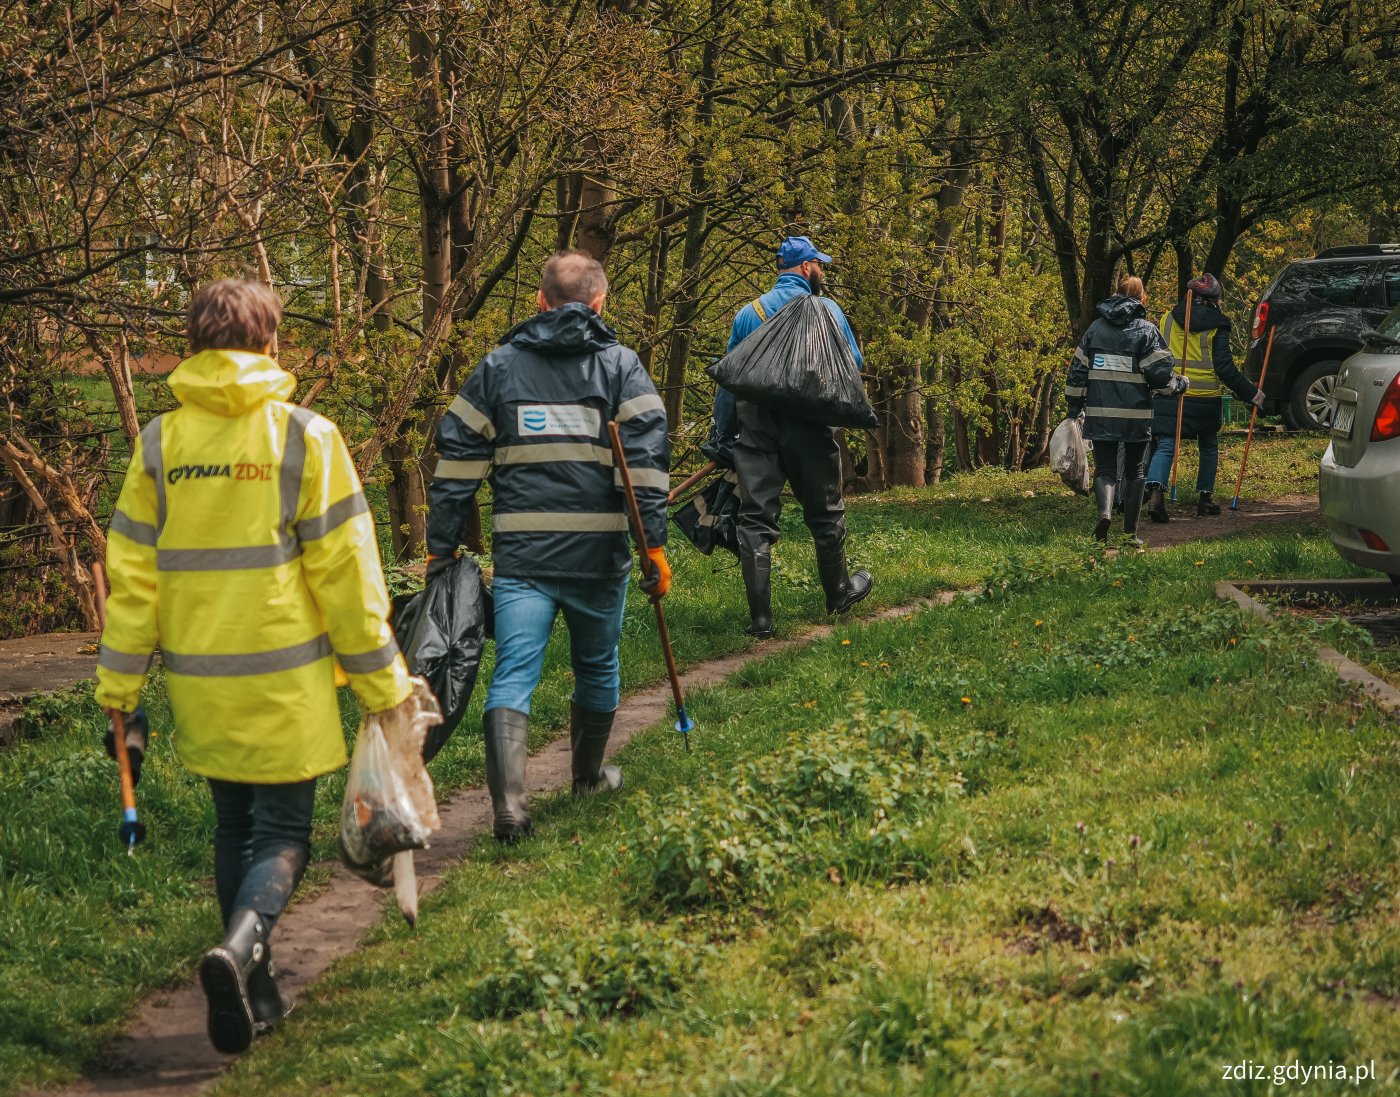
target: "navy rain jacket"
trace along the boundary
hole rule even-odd
[[[1085,412],[1084,438],[1093,441],[1118,442],[1148,442],[1155,394],[1175,395],[1179,388],[1173,380],[1171,352],[1158,328],[1147,319],[1143,305],[1137,299],[1117,294],[1096,305],[1099,315],[1082,336],[1069,372],[1066,391],[1070,418]]]
[[[495,574],[516,578],[605,578],[623,576],[631,567],[626,504],[606,427],[616,419],[650,547],[665,546],[667,533],[666,497],[669,486],[669,438],[664,405],[636,353],[622,346],[600,317],[583,304],[573,303],[528,318],[479,364],[441,420],[436,437],[440,457],[429,492],[428,550],[437,557],[455,552],[472,497],[488,475],[493,489],[492,546]]]

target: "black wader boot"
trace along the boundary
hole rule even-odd
[[[820,581],[825,593],[828,613],[834,615],[844,613],[869,594],[873,586],[873,579],[870,573],[863,569],[849,575],[843,542],[816,546],[816,554]]]
[[[228,1054],[240,1053],[249,1047],[255,1033],[255,1015],[249,986],[255,970],[265,966],[268,960],[267,938],[269,930],[263,917],[252,909],[240,909],[232,914],[222,943],[205,954],[199,969],[200,981],[208,1002],[208,1035],[215,1049]]]
[[[583,709],[574,703],[571,707],[572,788],[574,796],[583,796],[620,789],[623,785],[623,777],[618,767],[602,764],[614,720],[615,712],[596,712]]]
[[[1198,517],[1217,516],[1221,514],[1221,507],[1213,501],[1213,492],[1208,491],[1199,493],[1196,512]]]
[[[1094,488],[1098,515],[1098,519],[1093,536],[1096,541],[1102,542],[1106,541],[1108,531],[1112,523],[1114,491],[1114,481],[1106,476],[1095,477]]]
[[[1127,482],[1124,493],[1124,534],[1136,546],[1140,546],[1144,543],[1136,534],[1146,486],[1146,479],[1136,479]]]
[[[1152,522],[1159,524],[1167,523],[1169,519],[1163,486],[1153,482],[1149,486],[1148,507],[1149,515]]]
[[[485,713],[483,719],[487,781],[493,808],[493,834],[500,842],[513,843],[530,833],[532,827],[527,808],[525,784],[525,774],[528,751],[528,714],[506,708],[494,708]]]
[[[771,554],[767,552],[749,554],[745,553],[741,558],[741,562],[751,621],[744,631],[749,635],[761,639],[770,638],[773,634],[771,607]]]
[[[249,998],[254,1018],[255,1034],[262,1035],[271,1030],[287,1013],[288,1009],[276,981],[276,971],[269,947],[265,951],[265,960],[253,969],[247,980]]]

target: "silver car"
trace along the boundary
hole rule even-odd
[[[1330,443],[1321,460],[1319,488],[1320,504],[1332,542],[1341,556],[1367,569],[1383,572],[1400,583],[1400,307],[1394,308],[1373,332],[1367,332],[1363,349],[1343,362],[1333,390],[1333,412]]]

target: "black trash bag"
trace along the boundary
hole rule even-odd
[[[866,394],[857,363],[842,331],[821,298],[805,294],[794,298],[722,359],[706,369],[707,374],[736,397],[779,412],[832,427],[871,428],[879,422]]]
[[[698,551],[708,557],[717,546],[739,556],[737,529],[739,502],[737,490],[737,476],[733,470],[727,470],[723,475],[714,477],[708,484],[672,514],[671,520]]]
[[[489,590],[485,585],[475,558],[465,554],[436,576],[421,593],[395,598],[392,625],[410,672],[425,677],[442,710],[442,723],[428,731],[422,756],[427,763],[440,751],[465,715],[476,681],[485,640],[489,637],[492,612]]]

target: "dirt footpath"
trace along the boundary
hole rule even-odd
[[[1195,504],[1167,504],[1171,520],[1165,524],[1152,524],[1144,508],[1137,533],[1152,548],[1169,548],[1199,539],[1220,537],[1311,520],[1322,522],[1317,494],[1287,496],[1269,500],[1241,500],[1239,511],[1229,510],[1229,498],[1222,501],[1222,514],[1214,517],[1196,517]],[[1115,516],[1115,531],[1121,528],[1121,518]]]

